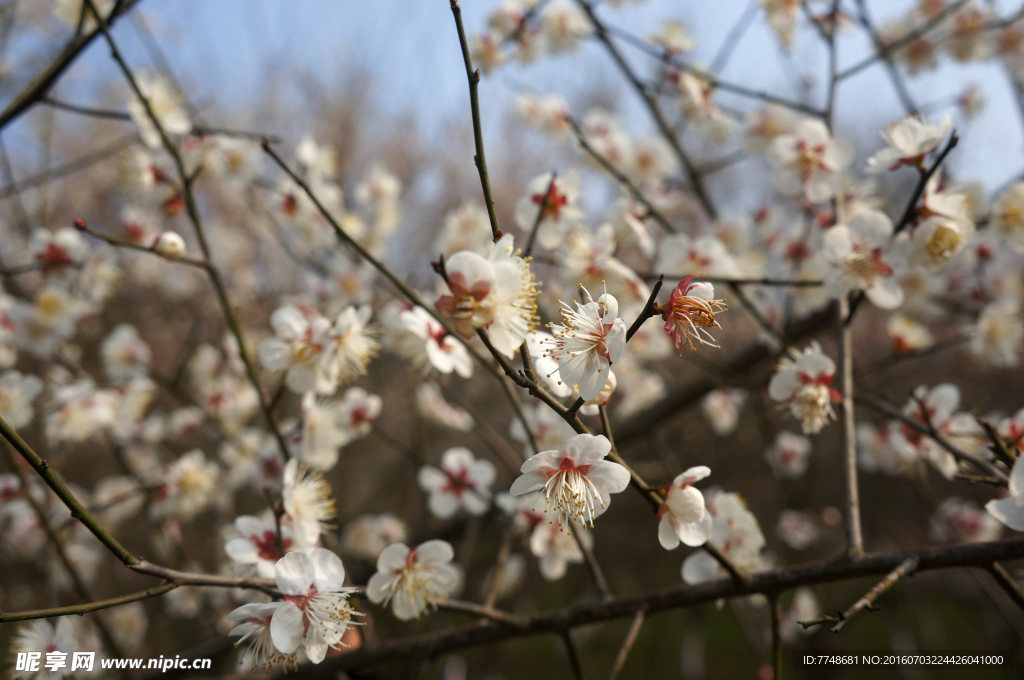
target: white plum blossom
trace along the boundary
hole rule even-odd
[[[264,340],[259,346],[258,351],[260,362],[264,368],[273,371],[286,371],[285,382],[289,389],[300,394],[314,390],[327,392],[330,388],[330,381],[320,367],[320,360],[327,349],[330,339],[331,325],[329,320],[319,315],[310,318],[296,306],[279,307],[271,316],[270,323],[277,337]]]
[[[825,232],[823,244],[825,258],[832,266],[826,270],[825,288],[827,293],[834,297],[840,297],[852,291],[863,290],[870,301],[882,309],[894,309],[903,302],[903,292],[894,274],[891,257],[888,252],[888,245],[893,233],[893,224],[885,214],[874,210],[862,210],[852,217],[846,225],[836,225]]]
[[[472,431],[475,425],[475,419],[468,411],[447,401],[436,383],[427,381],[420,384],[416,389],[415,398],[417,412],[427,420],[452,429],[465,432]]]
[[[462,578],[459,569],[450,563],[455,555],[451,545],[441,540],[430,540],[412,548],[402,543],[392,544],[382,551],[377,561],[377,571],[368,581],[366,591],[368,599],[375,604],[390,605],[395,616],[401,620],[411,620],[421,615],[438,602],[452,596],[461,585]]]
[[[541,574],[545,580],[553,581],[564,577],[569,564],[581,564],[586,560],[579,543],[589,549],[593,544],[593,538],[590,532],[579,530],[583,526],[577,523],[573,526],[578,530],[574,533],[580,538],[578,543],[571,528],[559,520],[547,522],[543,521],[537,522],[531,531],[529,544],[531,552],[538,560]]]
[[[1014,531],[1024,531],[1024,461],[1024,456],[1018,456],[1012,467],[1010,472],[1008,490],[1008,497],[991,500],[985,505],[985,509],[1000,522]]]
[[[303,546],[315,546],[321,534],[330,529],[330,522],[335,518],[336,510],[330,486],[320,473],[303,464],[296,458],[292,458],[285,466],[283,475],[282,496],[285,515],[291,523],[293,534],[298,545]]]
[[[605,511],[610,503],[610,494],[622,492],[629,484],[630,474],[622,465],[605,459],[612,448],[609,440],[602,435],[576,434],[569,439],[560,450],[543,451],[533,456],[523,463],[520,476],[512,484],[510,492],[514,497],[542,489],[546,505],[553,505],[558,518],[564,517],[584,525],[593,526],[594,519]]]
[[[377,329],[368,323],[371,315],[371,310],[369,306],[347,307],[337,317],[328,334],[327,346],[321,359],[322,369],[327,381],[326,393],[333,391],[336,387],[366,374],[367,363],[378,354],[380,344],[376,339]]]
[[[765,456],[776,477],[781,478],[799,478],[807,471],[811,449],[811,441],[804,436],[780,430],[771,446],[766,449]]]
[[[153,496],[153,501],[150,506],[150,513],[155,517],[174,517],[186,521],[193,518],[208,507],[216,498],[221,469],[216,463],[207,461],[204,453],[197,449],[184,454],[167,469],[160,478],[160,486]]]
[[[990,218],[990,226],[996,230],[1007,244],[1018,253],[1024,253],[1024,182],[1017,182],[1000,194],[993,203]]]
[[[626,340],[626,323],[618,317],[618,303],[615,297],[605,292],[596,302],[586,289],[582,288],[584,303],[575,302],[575,311],[566,302],[561,303],[561,324],[551,324],[553,335],[548,355],[558,362],[558,370],[561,380],[567,384],[578,387],[581,398],[588,402],[598,396],[608,379],[611,365],[620,358],[625,350]]]
[[[749,573],[761,570],[766,564],[761,552],[765,544],[765,538],[755,517],[738,494],[713,490],[705,494],[707,511],[712,518],[711,534],[708,540],[720,549],[725,556],[741,571]],[[725,572],[715,559],[704,552],[695,552],[687,557],[682,566],[681,574],[683,581],[689,584],[697,584],[724,576]]]
[[[810,346],[801,352],[791,348],[788,356],[781,360],[769,384],[768,393],[773,400],[788,406],[792,415],[801,422],[804,434],[818,433],[834,416],[833,402],[841,401],[841,395],[831,387],[834,378],[835,364],[832,359],[823,354],[817,342],[813,342]]]
[[[908,116],[882,129],[881,135],[888,146],[867,159],[866,172],[876,174],[896,169],[904,165],[922,168],[925,156],[936,148],[948,134],[952,126],[951,117],[947,113],[937,126],[928,125],[920,114],[913,116]]]
[[[362,515],[346,525],[341,538],[342,552],[370,561],[376,561],[384,549],[393,543],[406,541],[407,531],[405,523],[395,515],[385,514]]]
[[[988,514],[974,502],[956,497],[951,497],[944,500],[936,510],[931,519],[930,533],[933,540],[940,542],[986,542],[998,539],[1003,527],[992,514]]]
[[[145,376],[148,372],[151,356],[151,351],[148,345],[142,340],[137,329],[129,324],[123,323],[116,326],[103,341],[100,349],[105,371],[108,377],[116,383],[121,383],[132,379],[137,376]]]
[[[1020,303],[1008,297],[988,304],[984,307],[979,315],[977,323],[971,330],[970,350],[975,357],[988,364],[997,367],[1010,368],[1018,365],[1021,348],[1024,343],[1024,319]]]
[[[773,167],[775,184],[779,191],[786,196],[801,196],[811,203],[823,203],[835,195],[836,175],[849,165],[853,157],[852,146],[845,140],[832,138],[824,123],[819,120],[807,118],[797,123],[791,133],[776,137],[769,148],[768,158]]]
[[[801,511],[787,509],[781,512],[776,527],[776,533],[790,549],[802,551],[807,549],[821,537],[821,531],[813,514]]]
[[[167,76],[140,73],[136,75],[137,85],[151,112],[166,133],[172,135],[182,135],[191,132],[192,126],[181,96]],[[149,149],[158,149],[162,142],[161,137],[148,112],[145,104],[133,91],[128,101],[128,111],[132,120],[138,128],[143,141]]]
[[[429,494],[428,507],[433,515],[442,519],[452,517],[461,507],[471,514],[477,516],[485,514],[490,505],[490,486],[493,482],[496,474],[493,464],[483,459],[475,459],[470,451],[463,447],[455,447],[447,450],[442,456],[440,468],[429,465],[422,466],[417,477],[420,488]]]
[[[282,654],[291,654],[301,647],[311,662],[320,663],[325,657],[328,648],[343,647],[342,639],[352,622],[352,617],[359,614],[348,603],[348,598],[357,589],[344,586],[345,570],[339,557],[328,550],[319,548],[304,552],[287,553],[275,564],[275,581],[284,599],[272,614],[270,628],[272,643]]]
[[[746,390],[738,388],[719,388],[708,393],[701,402],[702,411],[704,416],[711,425],[713,431],[720,436],[725,436],[735,431],[739,423],[740,410],[747,399],[748,395]]]
[[[402,311],[398,317],[406,330],[423,342],[414,344],[410,342],[406,345],[410,358],[416,364],[426,370],[433,369],[443,374],[455,373],[464,378],[472,377],[473,365],[469,353],[463,344],[451,334],[422,307]]]
[[[695,466],[678,475],[664,492],[665,498],[659,509],[660,520],[658,530],[658,538],[661,546],[667,550],[675,549],[681,543],[693,547],[702,545],[708,540],[712,526],[712,517],[706,510],[703,494],[693,486],[696,482],[709,476],[711,472],[707,466]]]
[[[43,383],[38,377],[31,375],[24,375],[14,369],[0,373],[0,417],[11,427],[17,430],[29,424],[35,415],[32,404],[42,392],[44,387]]]
[[[539,246],[546,249],[557,248],[571,229],[579,223],[584,215],[578,206],[579,194],[579,180],[574,171],[561,176],[556,177],[549,173],[538,176],[531,180],[527,186],[526,192],[515,205],[515,217],[517,225],[527,233],[532,232],[534,223],[539,219],[536,234],[536,241]]]
[[[445,261],[448,293],[441,296],[435,304],[442,316],[453,320],[456,332],[465,338],[472,337],[477,329],[486,330],[488,338],[499,353],[511,358],[535,324],[537,291],[529,264],[514,248],[512,235],[506,234],[490,248],[487,259],[471,251],[460,251]]]
[[[227,540],[224,547],[225,552],[230,559],[237,564],[253,567],[260,578],[273,578],[275,573],[275,564],[294,544],[286,523],[281,525],[279,536],[276,520],[269,511],[260,516],[244,515],[235,518],[234,528],[240,536]]]
[[[273,616],[281,606],[282,602],[245,603],[228,614],[225,619],[236,624],[229,632],[229,636],[239,636],[236,646],[248,643],[239,661],[241,667],[246,671],[268,670],[274,666],[295,667],[301,660],[301,651],[298,647],[287,655],[276,648],[271,631]]]
[[[918,352],[934,346],[936,340],[927,326],[901,314],[892,314],[886,324],[886,330],[891,342],[894,353],[903,354]]]

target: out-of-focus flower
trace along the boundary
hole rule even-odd
[[[230,559],[237,564],[255,567],[256,573],[262,578],[273,578],[275,573],[275,564],[294,544],[286,525],[281,526],[279,536],[277,522],[269,511],[262,516],[243,515],[236,518],[234,522],[234,529],[241,535],[227,541],[224,546],[225,552]]]
[[[787,509],[780,513],[776,529],[777,534],[787,546],[796,551],[803,551],[810,547],[820,536],[821,532],[813,514],[800,511]]]
[[[193,518],[208,507],[215,500],[220,474],[220,470],[216,463],[207,461],[204,453],[199,450],[193,450],[183,455],[168,468],[161,478],[161,484],[158,490],[154,493],[150,511],[154,517],[173,517],[186,521]]]
[[[423,343],[414,345],[410,342],[406,345],[412,361],[426,370],[433,369],[443,374],[455,373],[464,378],[472,377],[472,362],[467,349],[424,309],[419,306],[412,309],[401,312],[400,319],[405,329],[414,336],[420,339]]]
[[[620,493],[629,485],[630,474],[622,465],[605,459],[611,448],[609,440],[602,435],[576,434],[568,440],[561,450],[544,451],[533,456],[522,464],[521,475],[513,483],[509,493],[515,496],[543,489],[543,496],[547,505],[553,504],[558,516],[592,526],[594,519],[605,511],[610,503],[610,493]]]
[[[570,172],[562,176],[556,177],[550,173],[537,176],[527,185],[526,192],[516,204],[515,213],[516,224],[529,234],[538,218],[536,241],[541,248],[551,249],[559,247],[572,227],[576,226],[583,217],[583,213],[578,206],[579,196],[579,180],[575,172]]]
[[[852,217],[847,225],[837,225],[829,229],[824,235],[824,252],[826,260],[834,265],[827,270],[825,282],[826,292],[835,298],[856,290],[863,290],[870,301],[882,309],[893,309],[903,302],[903,292],[893,275],[894,271],[888,251],[888,245],[893,232],[893,224],[885,214],[874,210],[862,210]]]
[[[1001,523],[1016,531],[1024,531],[1024,456],[1018,456],[1010,472],[1008,489],[1009,493],[1008,497],[991,500],[985,505],[985,509]]]
[[[711,392],[701,401],[702,411],[715,433],[720,436],[728,435],[735,430],[739,422],[739,413],[748,396],[747,390],[738,388],[719,388]]]
[[[711,534],[708,540],[718,547],[736,567],[747,573],[755,572],[763,568],[765,562],[760,553],[765,544],[765,538],[756,519],[738,494],[710,490],[705,496],[708,512],[712,518]],[[718,578],[724,574],[722,567],[709,555],[703,552],[696,552],[685,558],[680,575],[686,583],[695,584]]]
[[[330,391],[330,380],[320,367],[320,360],[326,351],[330,341],[331,325],[329,320],[319,315],[309,318],[295,306],[280,307],[271,315],[270,322],[277,336],[264,340],[259,346],[258,351],[260,362],[264,368],[273,371],[286,370],[285,383],[291,391],[301,394],[315,390],[326,392]]]
[[[998,196],[992,206],[990,221],[990,226],[999,232],[1004,241],[1017,252],[1024,253],[1024,182],[1017,182]]]
[[[922,168],[925,156],[936,148],[949,132],[952,125],[951,117],[947,114],[943,117],[938,126],[927,125],[922,115],[908,116],[882,129],[881,136],[888,146],[870,157],[867,162],[866,173],[876,174],[896,169],[903,165]]]
[[[580,542],[588,549],[593,546],[593,536],[588,532],[582,531],[580,523],[575,525],[579,538],[579,544],[574,537],[572,529],[560,519],[551,522],[545,521],[537,522],[530,535],[530,549],[532,554],[538,558],[541,574],[545,580],[553,581],[564,577],[569,564],[582,564],[586,558],[580,548]]]
[[[467,432],[474,428],[475,420],[468,411],[447,401],[444,397],[438,385],[428,381],[420,384],[416,389],[415,400],[418,413],[426,419],[437,424],[460,431]]]
[[[927,326],[901,314],[893,314],[887,321],[886,330],[892,344],[893,351],[897,354],[906,354],[921,351],[934,346],[934,338]]]
[[[851,163],[853,156],[852,148],[846,140],[832,138],[824,124],[820,120],[806,118],[797,123],[792,133],[777,136],[770,146],[768,158],[773,167],[775,184],[781,193],[788,196],[802,196],[812,203],[821,203],[835,196],[835,176]]]
[[[993,366],[1000,367],[1013,367],[1018,365],[1021,346],[1024,341],[1024,319],[1021,312],[1021,305],[1013,298],[1006,298],[989,304],[982,310],[972,331],[970,350],[979,359]]]
[[[177,260],[184,256],[186,252],[186,246],[182,237],[177,233],[170,231],[164,231],[157,235],[153,242],[151,247],[153,251],[162,257],[169,260]]]
[[[472,515],[483,515],[490,505],[490,487],[495,477],[494,465],[483,459],[475,459],[470,451],[463,447],[456,447],[448,450],[442,455],[440,468],[429,465],[421,467],[418,476],[418,482],[421,488],[429,494],[428,506],[432,514],[439,518],[444,519],[451,517],[462,507]]]
[[[983,542],[996,540],[1001,532],[1002,527],[992,514],[988,514],[974,502],[952,496],[943,501],[932,516],[930,531],[932,539],[939,542]]]
[[[786,431],[780,431],[772,444],[766,449],[765,456],[775,475],[779,478],[798,478],[806,472],[811,451],[811,443],[806,437]]]
[[[38,377],[30,375],[23,375],[17,371],[11,370],[0,374],[0,418],[7,422],[10,427],[17,429],[24,427],[30,423],[34,415],[32,403],[43,392],[43,383]]]
[[[802,352],[791,349],[788,356],[780,361],[775,374],[770,381],[768,391],[772,400],[788,405],[792,415],[801,422],[804,434],[818,433],[834,416],[833,402],[841,401],[841,395],[831,387],[836,367],[832,359],[823,354],[819,345],[815,341]]]
[[[342,551],[368,561],[375,561],[386,547],[393,543],[402,542],[406,540],[407,531],[405,523],[396,516],[389,514],[371,514],[360,516],[346,525],[342,534]]]
[[[181,96],[168,78],[162,75],[152,75],[140,73],[135,76],[138,88],[148,104],[149,109],[167,134],[174,135],[183,135],[191,131],[192,126]],[[128,111],[132,120],[139,129],[143,142],[151,149],[160,148],[162,141],[160,135],[149,114],[143,101],[133,92],[128,100]]]
[[[366,593],[369,600],[375,604],[390,605],[395,616],[401,620],[410,620],[422,615],[428,608],[453,595],[461,583],[461,574],[457,567],[451,564],[454,554],[451,544],[441,540],[430,540],[413,548],[401,543],[390,545],[381,552],[377,562],[377,571],[367,583]]]

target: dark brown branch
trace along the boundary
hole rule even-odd
[[[605,602],[590,602],[531,617],[518,629],[491,622],[484,622],[440,632],[409,636],[364,647],[326,660],[318,666],[304,665],[301,670],[304,678],[334,678],[339,671],[370,667],[383,662],[412,657],[431,658],[450,651],[499,642],[525,636],[555,633],[598,622],[634,616],[641,608],[649,614],[710,603],[723,598],[733,598],[758,593],[778,593],[804,585],[827,583],[887,574],[908,560],[917,560],[917,572],[954,568],[986,566],[995,561],[1024,558],[1024,539],[950,546],[907,552],[821,562],[754,575],[745,583],[727,578],[697,585],[684,585],[658,592],[620,598]]]

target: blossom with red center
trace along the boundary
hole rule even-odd
[[[409,620],[418,617],[437,602],[453,595],[463,579],[457,566],[451,564],[454,552],[450,544],[441,540],[429,540],[413,548],[401,543],[392,544],[383,550],[377,560],[377,571],[368,581],[366,591],[368,599],[375,604],[390,605],[395,616],[401,620]]]
[[[611,448],[609,440],[602,435],[576,434],[568,440],[562,449],[540,452],[523,463],[520,476],[512,484],[510,492],[514,497],[542,489],[546,505],[552,505],[563,523],[570,520],[593,526],[594,519],[605,511],[610,503],[610,494],[622,492],[630,482],[628,469],[617,463],[605,459]]]
[[[294,305],[278,308],[271,316],[270,323],[277,336],[263,341],[257,349],[261,366],[272,371],[286,371],[285,382],[289,389],[299,394],[319,389],[326,391],[330,385],[329,377],[320,366],[320,360],[327,352],[330,342],[331,324],[329,320],[315,313],[311,317]]]
[[[456,337],[451,334],[422,307],[402,311],[399,316],[402,326],[420,342],[411,339],[400,346],[400,351],[426,372],[432,369],[444,374],[456,373],[463,378],[471,378],[473,369],[471,358],[465,347]]]
[[[450,293],[440,297],[435,305],[442,316],[452,319],[457,333],[466,338],[473,336],[478,329],[486,330],[489,339],[497,351],[508,357],[512,357],[536,322],[536,301],[537,291],[527,258],[523,258],[514,247],[512,235],[507,234],[493,244],[486,258],[469,251],[459,251],[445,261],[445,281]]]
[[[246,515],[235,518],[234,527],[241,535],[225,542],[225,552],[232,561],[240,565],[254,566],[257,574],[262,578],[273,578],[275,573],[275,563],[294,545],[291,533],[286,525],[281,525],[281,534],[279,538],[277,524],[273,516],[268,513],[261,517]]]
[[[875,210],[862,210],[851,218],[848,225],[835,225],[824,234],[824,257],[832,266],[826,271],[825,293],[837,298],[856,290],[863,290],[870,301],[882,309],[893,309],[903,303],[903,291],[894,273],[888,245],[893,233],[893,224],[885,214]]]
[[[831,387],[834,378],[835,366],[833,360],[823,354],[819,345],[815,342],[802,352],[790,349],[790,356],[783,358],[769,384],[768,393],[773,400],[788,405],[792,416],[801,421],[804,434],[818,433],[835,415],[832,404],[841,401],[841,395]]]
[[[684,343],[692,350],[696,349],[693,343],[694,338],[698,343],[719,348],[707,328],[722,328],[716,319],[716,313],[728,309],[724,299],[715,299],[713,287],[709,282],[693,282],[693,276],[686,276],[672,292],[668,303],[661,308],[665,331],[673,341],[675,348],[681,351]]]
[[[565,384],[577,386],[581,397],[586,401],[594,399],[601,391],[608,379],[611,365],[621,357],[625,350],[626,340],[626,327],[624,321],[618,317],[618,303],[615,297],[605,292],[596,302],[587,289],[581,287],[585,303],[575,302],[575,311],[563,301],[561,310],[562,324],[551,324],[553,336],[548,345],[547,355],[558,362],[558,373]]]
[[[32,234],[29,249],[32,257],[38,265],[41,272],[46,276],[55,274],[62,275],[73,268],[82,264],[88,252],[88,246],[79,232],[72,228],[65,227],[53,232],[42,229],[35,230]]]
[[[876,174],[896,169],[904,165],[921,168],[926,155],[935,149],[951,130],[951,117],[947,113],[937,126],[926,125],[923,116],[919,114],[915,116],[908,116],[882,129],[881,135],[888,146],[868,158],[866,172],[870,174]]]
[[[292,552],[281,558],[275,565],[276,583],[285,600],[273,612],[270,625],[270,631],[273,644],[282,654],[292,654],[301,646],[312,663],[321,663],[328,648],[338,648],[344,646],[342,639],[352,622],[352,617],[358,614],[348,602],[348,598],[357,589],[344,586],[345,570],[339,557],[330,551],[318,548],[305,552]]]
[[[819,120],[807,118],[796,124],[792,133],[777,136],[770,146],[768,158],[773,167],[775,184],[781,193],[788,196],[801,196],[811,203],[821,203],[835,196],[835,178],[837,173],[849,165],[853,158],[852,146],[845,140],[833,139],[825,125]]]
[[[428,506],[432,514],[443,520],[454,515],[460,507],[473,515],[479,516],[486,512],[490,504],[490,493],[489,488],[495,478],[495,467],[487,460],[475,459],[470,451],[463,447],[456,447],[446,451],[442,456],[440,468],[429,465],[423,466],[419,471],[418,480],[420,487],[429,494]]]
[[[536,241],[539,246],[546,249],[558,248],[573,226],[578,225],[583,217],[583,212],[578,208],[579,180],[573,171],[561,176],[556,176],[550,173],[537,176],[530,181],[523,196],[518,201],[515,208],[515,218],[518,226],[526,232],[532,231],[535,223],[537,224]]]

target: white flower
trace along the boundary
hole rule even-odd
[[[919,113],[914,116],[908,116],[881,130],[881,135],[888,146],[875,154],[868,159],[866,171],[870,174],[876,174],[896,169],[902,165],[909,165],[921,168],[925,155],[934,150],[950,131],[952,123],[949,114],[944,115],[938,126],[929,126]]]
[[[136,79],[139,90],[148,103],[150,109],[166,133],[170,135],[181,135],[189,133],[192,127],[181,97],[169,79],[161,75],[137,74]],[[132,92],[128,102],[128,111],[131,118],[138,128],[144,143],[152,150],[161,147],[161,138],[148,113],[142,100]]]
[[[733,433],[738,425],[740,410],[748,396],[747,390],[739,388],[720,388],[708,393],[701,402],[702,411],[705,417],[709,422],[716,435],[723,436]]]
[[[315,546],[321,533],[329,529],[329,522],[334,519],[336,513],[335,504],[331,496],[331,487],[320,473],[303,465],[293,457],[284,467],[282,495],[285,512],[292,523],[292,528],[297,544],[302,547]]]
[[[588,291],[584,288],[585,303],[575,302],[575,311],[563,301],[561,310],[562,324],[551,324],[554,337],[550,344],[549,355],[558,362],[560,378],[567,384],[578,386],[581,398],[588,401],[595,398],[607,382],[611,364],[618,360],[626,348],[626,325],[618,316],[618,302],[614,296],[605,293],[595,302]]]
[[[776,527],[776,533],[789,548],[798,551],[805,550],[821,537],[821,531],[812,513],[787,509],[781,512]]]
[[[23,375],[17,371],[11,370],[0,374],[0,417],[16,430],[26,426],[30,423],[34,415],[32,403],[43,392],[43,383],[38,377],[30,375]]]
[[[811,442],[806,437],[786,431],[779,431],[773,443],[765,452],[765,456],[775,475],[779,478],[796,478],[802,476],[806,471],[811,451]]]
[[[903,302],[903,292],[893,275],[894,271],[887,253],[888,247],[893,231],[893,224],[885,214],[874,210],[862,210],[852,217],[847,225],[836,225],[825,233],[823,242],[825,259],[834,266],[827,268],[825,285],[827,294],[837,298],[855,290],[863,290],[870,301],[882,309],[893,309]]]
[[[292,547],[293,541],[290,533],[285,525],[281,525],[281,534],[279,538],[277,525],[273,516],[268,512],[261,517],[246,515],[238,516],[234,522],[234,528],[241,536],[228,540],[224,545],[225,552],[232,561],[241,565],[253,565],[256,569],[256,573],[262,578],[273,578],[275,573],[275,563]]]
[[[351,554],[363,559],[374,561],[389,544],[406,541],[407,530],[404,522],[396,516],[390,514],[362,515],[346,525],[341,539],[343,553]]]
[[[952,496],[943,501],[931,518],[931,539],[941,542],[984,542],[997,540],[1003,528],[992,514],[986,514],[975,502]]]
[[[371,314],[370,306],[357,307],[348,307],[339,314],[330,331],[326,350],[320,360],[323,373],[326,377],[327,385],[325,392],[331,392],[339,385],[366,374],[366,367],[370,360],[377,355],[380,346],[376,338],[376,329],[368,325]]]
[[[894,314],[888,318],[886,326],[887,333],[892,343],[893,351],[897,354],[903,354],[921,351],[934,346],[934,337],[927,326],[901,314]]]
[[[556,178],[550,173],[537,176],[528,183],[525,193],[515,205],[515,219],[518,226],[527,233],[531,231],[539,214],[540,220],[537,230],[536,242],[541,247],[547,249],[557,248],[571,228],[580,222],[584,215],[578,206],[579,194],[579,180],[575,172],[570,172]]]
[[[460,431],[467,432],[472,431],[475,425],[475,420],[468,411],[447,401],[444,397],[439,386],[435,383],[429,381],[420,384],[416,389],[415,398],[417,412],[427,420]]]
[[[796,124],[792,133],[777,136],[770,146],[768,158],[774,169],[774,178],[776,186],[781,193],[788,196],[802,196],[812,203],[821,203],[833,197],[835,190],[835,175],[851,163],[853,156],[852,148],[846,140],[832,139],[826,126],[819,120],[807,118]]]
[[[390,605],[395,616],[401,620],[408,620],[418,617],[434,604],[453,595],[461,583],[461,575],[457,567],[451,564],[454,552],[450,544],[441,540],[430,540],[414,548],[398,543],[388,546],[380,555],[377,562],[377,571],[368,581],[366,591],[368,599],[375,604]]]
[[[929,269],[936,269],[942,266],[955,254],[960,251],[974,233],[973,224],[967,224],[941,216],[934,216],[925,220],[914,227],[910,237],[911,249],[910,258],[913,263]]]
[[[305,552],[292,552],[281,558],[275,566],[276,583],[285,599],[272,614],[270,629],[273,645],[284,654],[294,653],[301,645],[311,662],[320,663],[326,655],[326,649],[344,646],[341,641],[356,612],[346,600],[357,589],[344,586],[345,570],[339,557],[327,550],[318,548]]]
[[[216,498],[220,474],[220,470],[216,463],[207,461],[203,452],[199,450],[193,450],[182,456],[166,470],[162,477],[162,484],[154,495],[150,510],[154,517],[172,516],[186,521],[193,518],[208,507]]]
[[[835,365],[832,359],[823,354],[819,345],[815,341],[801,353],[791,348],[789,357],[781,360],[769,384],[768,393],[773,400],[788,405],[792,415],[801,422],[804,434],[818,433],[834,416],[833,402],[841,401],[841,395],[830,387],[834,379]]]
[[[268,670],[274,665],[297,666],[301,659],[298,648],[287,654],[278,650],[274,645],[271,629],[272,617],[281,606],[282,602],[246,603],[226,615],[226,620],[238,623],[227,633],[232,636],[240,636],[235,646],[247,642],[248,645],[240,660],[240,664],[245,671]]]
[[[658,530],[658,536],[661,546],[667,550],[675,549],[681,542],[692,547],[703,545],[707,540],[712,528],[712,517],[706,510],[703,494],[693,486],[696,482],[709,476],[711,471],[707,466],[695,466],[677,476],[665,491],[665,499],[659,509],[660,520]]]
[[[536,321],[536,289],[528,261],[515,252],[511,234],[507,234],[493,244],[487,258],[468,251],[459,251],[446,261],[446,283],[450,293],[439,298],[436,305],[442,316],[453,319],[456,332],[467,338],[472,336],[477,329],[485,329],[490,341],[498,352],[510,358],[523,342]]]
[[[399,318],[404,328],[415,337],[421,339],[421,343],[408,342],[405,346],[413,362],[427,370],[431,368],[443,374],[455,373],[464,378],[472,377],[473,368],[472,361],[466,348],[424,309],[417,306],[410,310],[405,310],[400,313]]]
[[[760,553],[765,544],[765,538],[756,519],[738,494],[710,490],[705,496],[708,512],[712,518],[712,528],[709,540],[721,550],[737,568],[747,573],[759,571],[766,563]],[[696,584],[724,576],[724,571],[717,561],[705,552],[695,552],[687,557],[682,566],[681,575],[685,583]]]
[[[41,652],[40,670],[36,672],[22,671],[12,671],[11,678],[34,678],[67,677],[70,673],[70,660],[73,653],[79,650],[79,644],[74,635],[73,624],[71,617],[61,617],[56,620],[56,625],[52,625],[50,621],[37,619],[26,623],[19,627],[11,642],[11,656],[16,656],[18,652]],[[50,672],[45,668],[46,656],[48,652],[64,653],[67,664]]]
[[[65,227],[55,231],[37,229],[32,232],[29,246],[29,254],[46,277],[52,277],[59,283],[67,283],[69,274],[77,267],[82,266],[89,253],[88,246],[83,237],[76,229]]]
[[[659,46],[670,53],[688,52],[696,46],[696,42],[692,36],[688,27],[683,22],[672,20],[662,21],[659,31],[649,37],[650,42]]]
[[[1010,472],[1009,483],[1009,497],[991,500],[985,505],[985,509],[995,518],[1008,527],[1016,531],[1024,531],[1024,461],[1024,455],[1020,455],[1016,460]]]
[[[113,331],[103,340],[100,350],[106,374],[115,383],[125,382],[137,376],[145,376],[148,372],[151,356],[150,348],[141,338],[137,329],[130,324],[122,323],[115,327]]]
[[[993,366],[1007,368],[1018,366],[1021,346],[1024,341],[1024,320],[1021,313],[1021,305],[1013,298],[1005,298],[989,304],[982,310],[973,329],[970,345],[971,352],[977,357]]]
[[[259,345],[258,352],[261,365],[271,371],[286,370],[285,383],[291,391],[300,394],[314,390],[329,392],[332,384],[319,366],[320,359],[326,351],[330,341],[331,327],[329,320],[319,315],[309,318],[296,307],[287,306],[277,309],[271,316],[270,322],[277,336],[267,339]]]
[[[576,524],[576,534],[579,536],[579,544],[573,535],[573,531],[560,520],[550,522],[540,521],[533,528],[529,542],[531,553],[538,558],[541,574],[545,580],[553,581],[562,578],[565,574],[569,563],[582,564],[586,558],[580,548],[580,543],[589,548],[594,544],[591,533],[580,530],[582,525]]]
[[[992,205],[990,225],[1000,233],[1006,243],[1017,252],[1024,253],[1024,182],[1018,182],[999,195]]]
[[[429,494],[428,505],[431,512],[438,518],[445,519],[454,515],[461,506],[473,515],[483,515],[490,505],[490,485],[494,482],[495,472],[493,464],[486,460],[474,458],[471,452],[462,446],[448,449],[442,456],[440,468],[428,465],[421,467],[418,476],[418,482],[421,488]]]
[[[610,494],[622,492],[628,485],[630,480],[629,472],[622,465],[605,459],[610,451],[611,445],[608,439],[602,435],[576,434],[568,440],[561,450],[544,451],[533,456],[523,463],[521,470],[522,475],[513,482],[509,492],[515,496],[543,489],[545,501],[549,506],[553,503],[559,517],[563,516],[592,527],[594,519],[605,511],[610,503]]]

